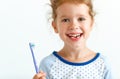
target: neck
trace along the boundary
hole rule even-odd
[[[68,48],[64,47],[59,53],[62,57],[66,58],[79,59],[84,57],[90,52],[92,51],[90,50],[86,47],[78,48],[72,49],[74,48]]]

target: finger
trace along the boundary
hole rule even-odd
[[[46,77],[42,77],[42,79],[46,79]]]
[[[42,71],[38,72],[40,73],[45,76],[47,76],[45,75],[47,74]]]
[[[38,74],[34,75],[33,79],[38,79],[40,78],[36,75]]]
[[[34,79],[42,79],[40,78],[45,77],[45,75],[41,73],[36,74],[33,78]]]

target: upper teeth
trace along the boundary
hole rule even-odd
[[[80,34],[69,34],[69,36],[75,37],[80,36]]]

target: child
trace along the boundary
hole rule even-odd
[[[93,27],[94,21],[94,13],[92,4],[91,0],[51,0],[51,5],[53,13],[52,15],[53,19],[52,24],[53,27],[55,32],[59,34],[60,38],[63,40],[64,44],[63,48],[58,51],[53,51],[53,53],[43,59],[40,64],[40,72],[33,77],[33,79],[112,79],[111,76],[110,68],[109,68],[107,63],[105,57],[100,54],[93,51],[88,48],[87,49],[86,42]]]

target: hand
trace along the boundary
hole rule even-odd
[[[33,79],[46,79],[46,74],[42,71],[38,72],[40,73],[34,75]]]

